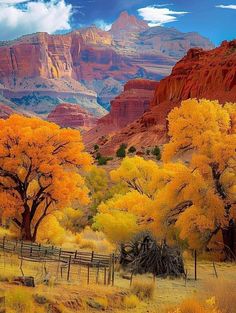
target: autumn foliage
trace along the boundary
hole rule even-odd
[[[99,213],[96,219],[106,233],[106,224],[107,214],[117,214],[117,210],[124,212],[124,220],[128,214],[136,218],[136,225],[130,226],[130,230],[134,232],[138,229],[149,229],[160,238],[181,241],[191,248],[206,248],[220,234],[221,244],[229,250],[234,250],[234,243],[231,234],[234,229],[235,221],[236,191],[236,129],[235,124],[236,108],[235,104],[227,104],[223,106],[216,101],[190,99],[183,102],[180,108],[175,108],[168,116],[170,142],[164,146],[162,160],[163,162],[159,164],[154,161],[144,159],[139,157],[125,158],[118,169],[111,172],[111,177],[114,182],[124,182],[128,190],[126,194],[117,194],[111,199],[103,203],[98,207]]]
[[[41,224],[48,216],[56,211],[77,203],[87,204],[89,200],[84,179],[81,175],[81,170],[86,170],[92,161],[84,149],[79,132],[71,129],[60,129],[57,125],[35,118],[28,118],[16,115],[12,115],[8,120],[0,120],[0,197],[1,199],[0,210],[1,217],[8,221],[13,221],[20,233],[21,238],[28,240],[36,240],[38,230]]]

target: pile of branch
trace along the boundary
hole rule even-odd
[[[179,249],[170,247],[165,243],[158,244],[154,238],[149,234],[144,233],[137,236],[131,241],[129,243],[121,244],[120,251],[120,264],[125,268],[130,270],[134,274],[138,274],[151,273],[156,276],[160,276],[164,277],[171,276],[178,277],[184,274],[184,265],[182,255]]]

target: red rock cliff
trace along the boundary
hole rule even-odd
[[[100,125],[112,125],[115,129],[119,129],[124,127],[138,118],[148,109],[152,100],[153,100],[154,92],[158,83],[154,81],[148,80],[139,79],[135,79],[130,81],[126,83],[124,87],[124,91],[117,97],[111,101],[111,110],[109,114],[99,120],[98,123]]]
[[[134,121],[138,118],[141,117],[144,112],[149,109],[151,103],[153,99],[155,90],[158,84],[158,82],[150,80],[139,79],[135,79],[127,82],[124,87],[124,91],[117,97],[111,101],[111,110],[109,114],[102,118],[98,120],[98,124],[97,127],[87,134],[85,136],[85,141],[93,141],[97,138],[110,134],[126,126]]]
[[[97,116],[101,117],[106,113],[101,110],[99,103],[107,107],[111,99],[119,94],[124,83],[131,79],[139,77],[157,80],[168,75],[174,65],[187,51],[191,47],[202,47],[206,49],[212,48],[211,42],[198,34],[180,32],[174,29],[162,27],[149,27],[145,22],[123,12],[113,25],[110,31],[104,31],[95,27],[90,27],[62,35],[50,35],[46,33],[40,33],[24,36],[16,40],[5,42],[0,42],[0,92],[3,84],[3,96],[24,108],[40,114],[46,114],[60,101],[82,104],[92,112],[96,111]],[[91,100],[94,104],[91,109]]]
[[[201,49],[190,49],[185,57],[175,65],[170,76],[160,81],[156,89],[154,99],[151,104],[150,110],[142,115],[143,116],[115,134],[105,144],[102,149],[106,153],[114,152],[117,147],[123,142],[134,145],[138,147],[145,146],[152,146],[156,144],[162,143],[167,140],[167,125],[166,118],[168,114],[175,106],[179,106],[182,100],[190,98],[204,98],[212,100],[218,100],[223,104],[226,102],[236,102],[236,40],[228,42],[223,42],[221,46],[209,51],[204,51]]]

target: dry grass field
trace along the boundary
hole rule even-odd
[[[16,256],[10,255],[4,256],[2,252],[0,260],[0,296],[5,296],[7,312],[22,313],[43,313],[50,312],[54,313],[91,312],[97,312],[102,311],[118,313],[126,312],[139,313],[167,313],[169,308],[176,307],[186,299],[201,299],[198,301],[204,301],[213,297],[218,297],[222,303],[223,298],[227,301],[232,303],[229,310],[222,313],[236,313],[236,293],[236,264],[230,263],[216,263],[217,279],[212,263],[205,261],[199,261],[198,266],[198,278],[196,282],[194,279],[194,264],[193,260],[186,261],[186,267],[188,271],[188,279],[164,279],[158,278],[154,281],[152,275],[134,276],[131,287],[129,280],[123,278],[124,274],[121,269],[115,276],[115,286],[104,286],[102,276],[97,285],[95,282],[95,273],[91,272],[89,285],[87,284],[86,275],[86,269],[73,268],[71,278],[69,282],[66,281],[66,276],[63,272],[62,278],[60,271],[57,267],[56,263],[49,263],[45,264],[23,261],[23,266],[24,276],[35,276],[36,287],[32,288],[19,286],[16,286],[12,281],[15,276],[22,275],[19,265],[20,261]],[[42,282],[47,274],[48,284]],[[186,313],[202,313],[199,311],[190,311]]]

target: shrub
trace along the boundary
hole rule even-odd
[[[126,151],[127,145],[125,144],[121,144],[119,148],[116,152],[116,156],[120,158],[124,158],[126,155]]]
[[[155,158],[158,160],[162,159],[161,158],[161,152],[159,147],[158,146],[154,146],[156,147],[152,150],[152,154],[157,157]]]
[[[219,310],[217,306],[216,308],[215,297],[212,297],[203,302],[199,301],[201,300],[193,299],[187,299],[185,300],[176,307],[171,309],[167,310],[167,313],[221,313],[234,312],[233,310],[231,311]],[[234,308],[231,304],[229,305],[233,308]]]
[[[124,300],[124,304],[126,308],[130,309],[135,308],[139,305],[140,302],[138,297],[136,295],[132,294],[133,295],[125,296]]]
[[[147,155],[150,155],[150,149],[147,149],[146,152]]]
[[[135,153],[136,152],[136,148],[134,146],[131,146],[130,148],[129,146],[128,153]]]
[[[184,301],[183,301],[180,306],[180,312],[183,313],[206,313],[206,312],[203,305],[196,300],[194,299],[188,299]]]
[[[98,152],[95,157],[96,160],[98,160],[102,157],[101,153]]]
[[[146,279],[140,278],[141,279],[136,279],[133,283],[131,287],[131,292],[135,295],[140,299],[142,300],[147,299],[152,299],[153,297],[155,286],[154,282]]]
[[[95,144],[94,146],[94,150],[97,151],[99,150],[99,145]]]
[[[106,165],[108,161],[113,160],[113,158],[111,157],[106,157],[99,155],[101,156],[97,159],[98,161],[98,165]]]
[[[102,156],[98,159],[98,165],[106,165],[107,163],[107,158]]]

